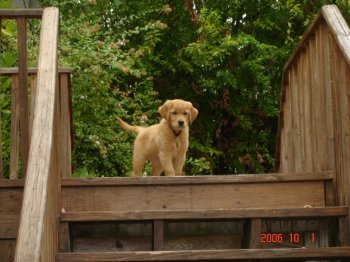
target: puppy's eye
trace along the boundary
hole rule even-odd
[[[173,111],[172,114],[175,115],[177,114],[176,111]]]
[[[184,112],[183,115],[188,115],[188,112]]]

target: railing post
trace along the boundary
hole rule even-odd
[[[19,77],[19,88],[20,110],[20,119],[21,141],[21,145],[22,167],[22,177],[25,177],[27,172],[27,166],[29,147],[29,128],[28,121],[29,117],[28,98],[28,90],[27,79],[28,75],[27,68],[27,50],[26,19],[25,15],[17,18],[18,31],[17,35],[18,39],[18,55]]]
[[[72,172],[71,165],[71,153],[72,149],[71,132],[71,121],[70,88],[70,78],[68,73],[59,73],[59,86],[60,116],[60,129],[61,143],[60,148],[61,170],[61,177],[66,178],[70,176]]]
[[[14,262],[36,262],[43,261],[48,262],[55,261],[55,256],[58,249],[58,225],[59,219],[58,215],[60,204],[60,162],[58,151],[59,140],[58,127],[59,114],[58,105],[58,92],[57,83],[58,79],[57,56],[58,27],[59,23],[59,13],[57,8],[45,8],[43,14],[40,38],[39,61],[38,70],[37,85],[32,133],[30,150],[28,160],[28,166],[23,197],[23,201]]]
[[[13,75],[12,77],[11,96],[11,131],[10,154],[10,179],[18,179],[18,165],[19,161],[18,160],[19,152],[18,147],[19,149],[19,133],[20,115],[19,117],[20,112],[19,89],[19,80],[18,75]]]

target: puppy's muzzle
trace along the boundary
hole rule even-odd
[[[184,121],[183,120],[179,120],[178,123],[179,128],[180,127],[184,127]]]

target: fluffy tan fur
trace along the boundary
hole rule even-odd
[[[151,175],[154,176],[159,176],[164,171],[165,176],[177,176],[181,175],[185,160],[186,154],[188,148],[189,124],[194,121],[198,114],[198,110],[189,102],[178,99],[166,101],[158,110],[162,118],[159,124],[153,125],[148,127],[132,126],[128,124],[118,117],[117,120],[120,125],[124,130],[138,133],[134,143],[133,158],[133,176],[141,176],[144,165],[147,160],[151,161],[152,168]]]

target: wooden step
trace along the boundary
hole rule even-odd
[[[322,260],[331,259],[350,258],[350,247],[332,247],[330,248],[302,248],[280,249],[247,249],[225,250],[203,250],[181,251],[151,251],[147,252],[143,251],[133,252],[120,252],[98,253],[59,253],[56,257],[56,262],[96,262],[129,261],[198,261],[202,260],[209,261],[232,260],[237,260],[241,261],[248,260],[275,260],[279,261],[286,260],[315,259]]]
[[[170,220],[193,219],[231,219],[254,218],[305,218],[328,217],[343,217],[348,215],[348,208],[344,206],[339,206],[337,207],[322,207],[300,208],[289,208],[267,209],[254,208],[236,209],[209,209],[187,210],[157,210],[135,211],[108,211],[86,212],[66,212],[61,213],[61,221],[65,222],[94,221],[105,221],[138,220],[154,220],[159,219]]]

